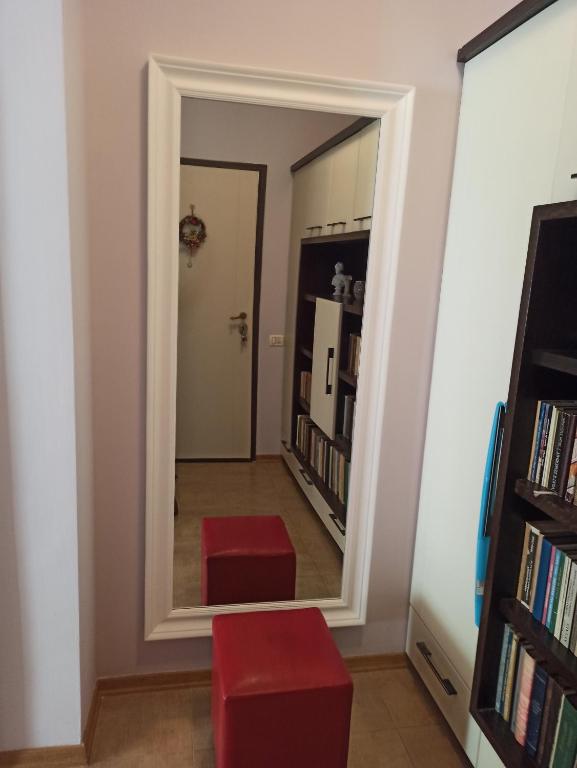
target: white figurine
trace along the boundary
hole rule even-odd
[[[335,265],[335,275],[332,279],[332,285],[334,288],[333,296],[338,297],[340,296],[345,297],[350,297],[350,288],[352,279],[352,275],[343,275],[344,264],[338,261]]]

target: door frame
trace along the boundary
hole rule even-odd
[[[398,511],[388,510],[386,489],[381,486],[382,466],[387,462],[390,449],[386,435],[386,415],[390,397],[393,323],[415,89],[411,86],[187,60],[155,54],[148,59],[148,237],[146,467],[145,600],[144,637],[149,641],[211,636],[213,616],[255,610],[255,604],[182,608],[173,608],[174,474],[178,262],[165,256],[178,250],[181,99],[188,97],[381,118],[388,130],[380,132],[363,325],[363,365],[358,381],[358,398],[347,519],[347,530],[341,597],[257,604],[257,611],[317,606],[331,628],[363,625],[366,621],[375,516],[385,510],[393,517]]]
[[[260,306],[262,266],[262,258],[267,172],[268,165],[239,162],[234,162],[189,158],[180,156],[180,165],[251,171],[258,173],[257,213],[255,241],[254,274],[252,320],[251,403],[251,424],[250,457],[246,459],[233,459],[229,461],[254,461],[256,456],[257,407],[258,399],[258,381]],[[207,459],[189,459],[184,462],[205,461]],[[228,461],[228,459],[215,459],[210,461]]]

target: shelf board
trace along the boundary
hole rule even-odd
[[[520,602],[513,598],[502,598],[499,602],[499,609],[502,614],[514,627],[517,631],[533,645],[546,662],[550,671],[561,675],[573,686],[577,687],[577,657],[559,642]]]
[[[514,737],[509,725],[495,710],[482,709],[473,712],[475,718],[487,738],[507,768],[537,768],[537,764],[518,743]]]
[[[350,303],[346,303],[341,301],[336,301],[331,295],[319,295],[308,293],[304,293],[303,298],[305,301],[315,303],[317,298],[335,301],[343,306],[343,312],[359,316],[363,316],[364,303],[362,302],[354,301]]]
[[[317,236],[302,238],[301,243],[303,245],[311,245],[327,243],[340,243],[363,240],[369,240],[370,236],[370,230],[366,229],[347,233],[339,233],[332,235]]]
[[[343,381],[352,387],[356,389],[357,385],[357,376],[352,375],[347,371],[339,370],[338,377]]]
[[[298,404],[301,409],[307,413],[310,413],[310,404],[302,398],[297,396],[295,399],[296,403]]]
[[[312,360],[313,356],[312,351],[305,347],[305,346],[301,345],[300,347],[299,345],[299,352],[306,357]]]
[[[531,357],[533,364],[542,367],[576,376],[577,376],[577,351],[563,350],[551,350],[542,349],[538,350],[534,350]]]
[[[535,491],[547,491],[547,489],[537,484],[524,479],[518,479],[515,483],[515,493],[548,516],[566,525],[569,530],[577,532],[577,507],[558,496],[547,494],[535,496]]]
[[[297,447],[293,444],[292,449],[295,456],[306,471],[313,483],[325,500],[342,525],[346,525],[346,507],[340,500],[336,494],[331,491],[318,474],[308,462]]]

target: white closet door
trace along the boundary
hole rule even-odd
[[[577,3],[574,3],[573,20],[573,26],[574,44],[573,55],[566,93],[565,108],[560,138],[556,172],[553,187],[552,202],[560,202],[577,199],[577,178],[571,178],[571,174],[577,174],[577,29]]]
[[[342,304],[330,300],[316,299],[313,351],[310,414],[311,418],[329,438],[334,439],[335,435],[335,428],[337,383],[339,360],[339,348],[342,313]]]
[[[412,605],[469,687],[472,683],[477,636],[474,617],[475,551],[483,472],[495,403],[507,395],[533,206],[550,202],[573,40],[572,20],[576,0],[559,0],[466,64],[437,330],[422,477],[411,599]]]
[[[380,130],[386,129],[383,119],[383,129],[381,129],[381,120],[377,120],[362,131],[358,136],[359,146],[353,214],[354,229],[370,229],[373,207],[377,155]]]
[[[305,175],[305,219],[303,237],[317,236],[328,233],[326,227],[330,177],[330,158],[326,154],[319,157],[303,168]]]
[[[350,231],[353,227],[353,213],[359,149],[359,137],[355,135],[328,152],[327,159],[330,164],[330,178],[328,204],[326,215],[327,233],[332,235]]]

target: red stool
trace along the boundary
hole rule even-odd
[[[296,555],[283,520],[280,516],[236,516],[227,517],[203,518],[201,533],[201,599],[203,605],[215,605],[295,600]]]
[[[320,611],[311,607],[307,609],[220,615],[213,619],[212,716],[217,768],[346,768],[353,687],[351,680]]]

